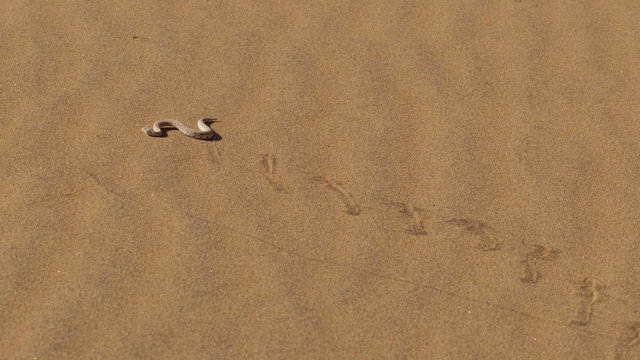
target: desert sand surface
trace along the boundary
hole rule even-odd
[[[0,142],[0,359],[640,359],[640,3],[636,1],[246,1],[4,0],[0,6],[0,80],[2,131]],[[177,119],[194,128],[199,118],[213,118],[214,141],[194,140],[173,129],[157,139],[140,131],[159,120]]]

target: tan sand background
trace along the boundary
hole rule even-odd
[[[640,3],[636,1],[124,1],[1,1],[0,71],[2,132],[0,139],[0,359],[635,359],[640,358],[640,246],[640,121]],[[217,142],[198,141],[171,130],[165,138],[150,138],[139,130],[161,119],[176,118],[193,127],[200,117],[216,118]],[[265,168],[265,153],[275,162],[271,176]]]

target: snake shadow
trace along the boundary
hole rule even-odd
[[[200,139],[198,140],[207,141],[218,141],[222,140],[222,136],[219,133],[212,129],[214,134],[215,135],[211,138],[207,139]],[[169,132],[174,131],[179,131],[178,129],[172,128],[163,128],[163,133],[158,137],[167,137]],[[210,126],[210,124],[218,122],[222,122],[221,121],[214,118],[204,118],[203,120],[206,125]]]

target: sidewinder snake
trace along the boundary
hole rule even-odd
[[[217,135],[205,121],[213,121],[213,119],[203,118],[198,121],[197,126],[202,131],[197,131],[185,125],[181,121],[171,119],[162,121],[157,121],[153,126],[153,128],[142,128],[143,132],[150,136],[155,137],[163,136],[164,134],[163,127],[169,127],[177,129],[187,136],[192,138],[206,140],[211,139]]]

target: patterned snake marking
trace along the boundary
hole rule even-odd
[[[143,132],[150,136],[155,137],[163,136],[164,134],[163,127],[169,127],[177,129],[187,136],[192,138],[205,140],[207,139],[211,139],[216,136],[216,133],[204,122],[208,120],[211,121],[213,119],[203,118],[198,121],[197,126],[202,131],[196,131],[177,120],[171,120],[158,121],[153,125],[153,129],[149,128],[142,128]]]

